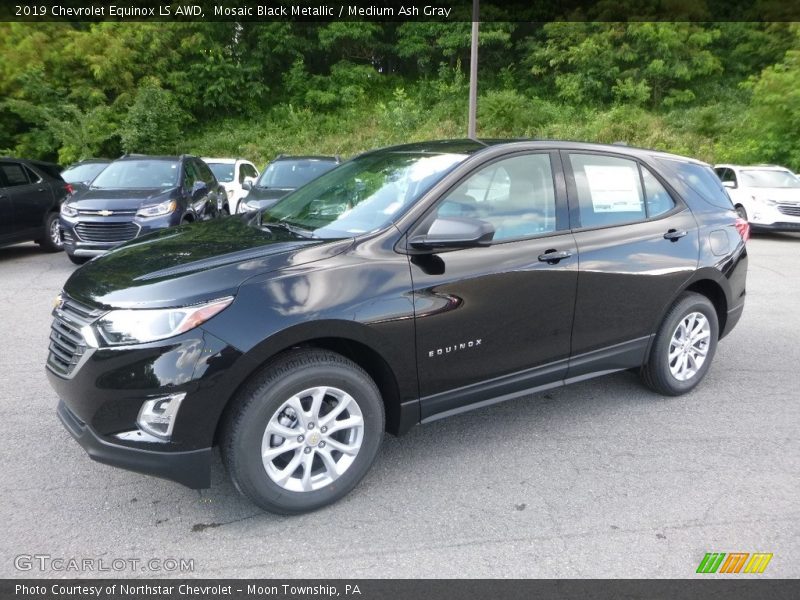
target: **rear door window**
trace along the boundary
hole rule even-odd
[[[570,153],[569,158],[572,168],[576,190],[580,227],[603,227],[639,221],[646,219],[645,197],[639,172],[638,163],[632,160],[603,155]]]
[[[27,172],[21,164],[17,163],[5,162],[7,163],[0,163],[0,170],[3,174],[6,187],[15,187],[29,184],[30,182]]]

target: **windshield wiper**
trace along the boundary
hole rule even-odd
[[[305,229],[288,223],[284,221],[261,222],[262,216],[260,212],[259,217],[259,227],[268,229],[277,228],[283,229],[297,236],[309,239],[313,239],[316,237],[311,230]]]

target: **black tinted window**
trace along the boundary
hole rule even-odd
[[[17,163],[0,163],[0,169],[3,173],[6,185],[10,187],[24,185],[29,183],[28,175],[22,165]]]
[[[649,218],[656,217],[672,210],[675,206],[675,202],[664,187],[649,170],[641,167],[642,179],[644,183],[646,200],[646,211]]]
[[[671,184],[678,189],[686,188],[700,197],[707,202],[717,207],[729,209],[733,208],[730,198],[712,168],[706,165],[669,159],[659,159],[659,163],[663,166],[662,172]]]
[[[203,161],[194,161],[199,172],[201,178],[204,182],[210,186],[215,183],[215,178],[208,166]]]

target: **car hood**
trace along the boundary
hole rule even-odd
[[[70,200],[71,205],[80,210],[136,210],[143,206],[160,202],[168,198],[175,192],[177,188],[133,189],[101,189],[86,187],[77,190]]]
[[[294,190],[296,188],[269,188],[253,187],[249,192],[245,199],[249,201],[272,200],[273,201],[281,198]]]
[[[282,229],[265,230],[252,225],[255,217],[244,215],[185,225],[160,231],[131,241],[89,262],[73,273],[65,285],[64,291],[78,301],[107,308],[155,308],[187,305],[234,294],[240,285],[249,278],[286,267],[295,267],[341,253],[352,245],[352,239],[324,240],[303,238]]]
[[[757,197],[781,202],[800,203],[800,188],[751,188],[753,195],[757,196]]]

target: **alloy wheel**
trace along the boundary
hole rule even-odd
[[[681,319],[671,338],[669,347],[668,360],[671,374],[679,381],[687,381],[696,375],[704,363],[709,350],[711,337],[711,329],[708,319],[701,312],[692,312]]]
[[[347,392],[331,386],[317,386],[303,391],[287,399],[271,417],[263,434],[261,447],[262,461],[267,474],[274,483],[287,490],[297,492],[307,492],[317,490],[330,484],[340,477],[353,463],[361,447],[364,436],[364,419],[357,401]]]

